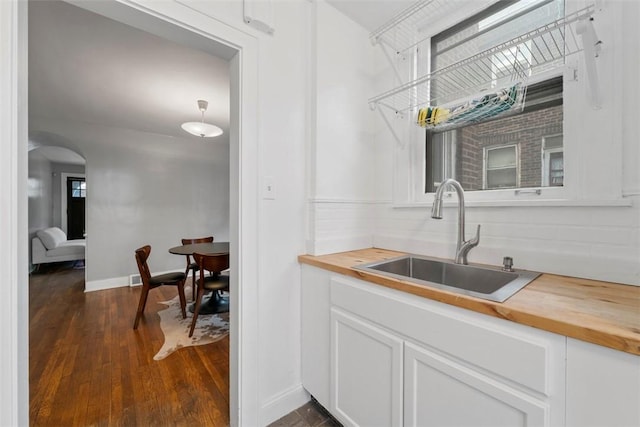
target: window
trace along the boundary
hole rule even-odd
[[[484,182],[483,189],[514,188],[518,187],[519,181],[519,166],[518,145],[509,145],[511,146],[484,147]]]
[[[448,178],[457,179],[466,191],[551,186],[564,186],[563,136],[563,85],[562,76],[555,76],[545,80],[529,78],[533,83],[528,84],[524,110],[518,114],[486,121],[447,131],[430,130],[426,132],[424,192],[434,192],[439,183]],[[501,1],[484,11],[431,38],[431,68],[436,70],[503,42],[525,32],[556,20],[564,15],[564,0],[521,0],[517,1]],[[509,71],[498,62],[492,71],[491,84],[494,88]],[[438,91],[446,89],[435,86],[431,87],[433,99],[438,97]],[[529,72],[533,76],[549,69],[539,70],[534,65]],[[523,53],[503,52],[502,57],[512,57]]]
[[[544,186],[562,186],[564,181],[564,159],[562,141],[562,135],[556,135],[543,138],[543,172]]]
[[[72,180],[74,181],[71,181],[71,197],[74,198],[85,198],[86,196],[86,185],[85,181],[76,180]]]

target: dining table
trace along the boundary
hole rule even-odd
[[[169,253],[184,256],[188,255],[192,257],[194,253],[207,254],[229,254],[229,242],[217,241],[212,242],[187,244],[173,247],[169,249]],[[199,313],[201,315],[229,312],[229,303],[228,298],[217,294],[219,292],[212,292],[210,297],[202,301]],[[189,306],[189,311],[193,312],[195,307],[195,303]]]

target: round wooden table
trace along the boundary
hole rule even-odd
[[[170,253],[178,255],[192,255],[195,253],[210,254],[225,253],[229,254],[229,242],[214,242],[216,241],[208,243],[199,243],[176,246],[169,249]]]
[[[194,253],[209,254],[229,254],[229,242],[214,242],[216,241],[208,243],[199,243],[176,246],[169,249],[169,253],[184,256],[188,255],[192,256]],[[214,292],[210,297],[202,302],[199,314],[202,315],[229,312],[229,305],[228,298],[218,296],[217,292]],[[193,313],[195,304],[191,304],[189,307],[189,311]]]

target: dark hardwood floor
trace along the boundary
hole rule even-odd
[[[229,422],[229,338],[212,344],[180,349],[161,361],[154,361],[153,357],[164,341],[157,313],[163,307],[157,302],[173,298],[176,294],[175,288],[161,287],[151,291],[144,316],[137,331],[132,329],[140,288],[126,288],[84,293],[84,269],[73,269],[70,263],[44,268],[30,277],[30,421],[32,426],[131,426],[160,425],[227,426]]]

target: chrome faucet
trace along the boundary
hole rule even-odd
[[[442,203],[443,195],[447,187],[452,186],[455,190],[458,197],[458,231],[456,252],[455,259],[455,264],[468,264],[467,255],[471,249],[478,245],[480,233],[480,225],[478,225],[476,236],[469,241],[465,241],[465,213],[464,192],[462,187],[459,182],[453,179],[447,179],[439,185],[435,193],[433,207],[432,205],[431,217],[435,219],[442,219]]]

